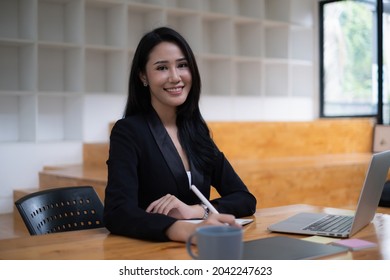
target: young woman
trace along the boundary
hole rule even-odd
[[[210,137],[210,132],[199,110],[199,101],[201,89],[200,77],[194,55],[186,40],[177,32],[169,28],[162,27],[149,32],[141,39],[134,56],[130,75],[128,97],[124,118],[116,122],[110,135],[110,149],[108,161],[108,182],[105,195],[105,225],[112,233],[136,238],[159,241],[185,241],[198,226],[228,224],[232,226],[240,226],[235,223],[235,217],[251,216],[256,210],[256,200]],[[215,187],[221,197],[210,201],[220,214],[211,214],[207,208],[190,189],[191,184],[195,185],[206,198],[210,198],[210,186]],[[188,223],[185,219],[204,219],[200,224]]]

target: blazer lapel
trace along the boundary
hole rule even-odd
[[[172,141],[164,127],[156,112],[152,111],[151,113],[147,115],[147,122],[153,136],[164,158],[176,181],[177,185],[177,189],[178,193],[183,195],[189,192],[189,185],[188,178],[184,166],[178,153]]]

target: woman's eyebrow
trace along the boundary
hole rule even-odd
[[[158,60],[160,61],[156,61],[153,65],[162,64],[169,63],[169,61],[167,60]],[[176,62],[186,61],[187,59],[184,57],[177,59]]]

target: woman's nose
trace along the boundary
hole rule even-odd
[[[181,81],[181,78],[177,70],[176,69],[172,69],[170,72],[169,78],[169,82],[173,83],[177,83]]]

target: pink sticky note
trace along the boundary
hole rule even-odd
[[[374,247],[377,246],[375,243],[360,239],[342,239],[344,240],[339,240],[332,243],[332,244],[342,246],[347,247],[353,250],[357,250]]]

